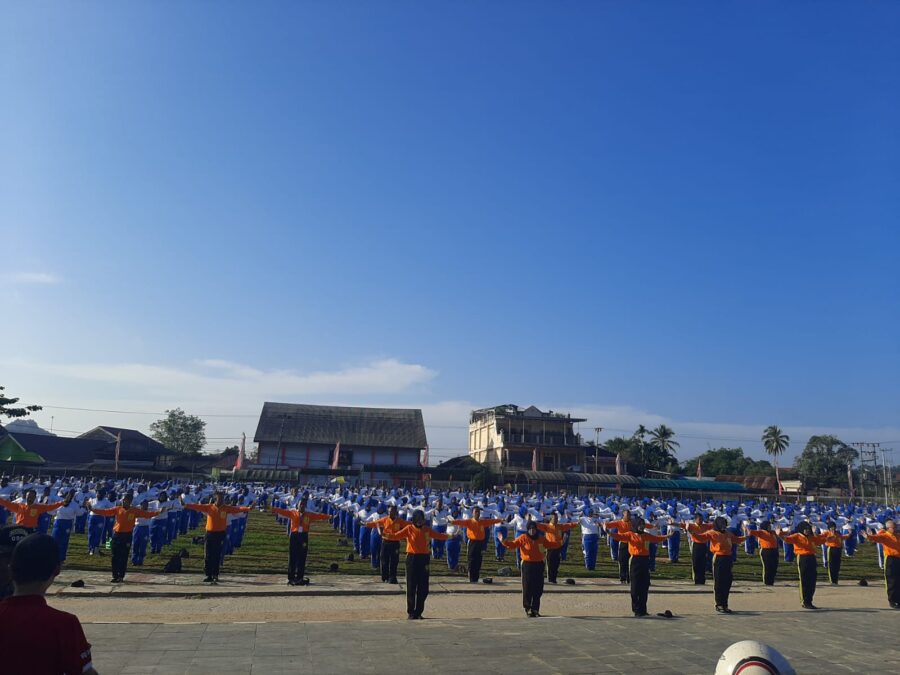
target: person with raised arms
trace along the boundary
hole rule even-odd
[[[763,581],[765,586],[774,586],[779,563],[779,550],[777,537],[772,531],[770,521],[765,520],[760,523],[759,529],[754,529],[745,523],[745,528],[748,535],[756,538],[759,543],[759,556],[761,561]]]
[[[305,570],[308,551],[308,536],[312,523],[316,521],[329,521],[333,518],[326,514],[315,513],[306,511],[307,499],[302,499],[294,509],[286,509],[272,506],[271,512],[287,519],[290,524],[289,547],[288,576],[288,585],[305,585]]]
[[[884,552],[884,568],[885,586],[890,607],[894,609],[900,609],[900,537],[896,530],[896,523],[894,519],[886,519],[883,531],[872,533],[867,533],[863,529],[861,533],[862,537],[872,543],[880,544]]]
[[[644,519],[636,516],[628,525],[627,529],[622,530],[622,520],[606,522],[605,527],[616,527],[619,531],[613,532],[607,529],[607,535],[621,544],[627,544],[629,557],[629,570],[632,610],[635,617],[643,617],[648,615],[647,606],[650,582],[649,547],[650,543],[660,543],[672,536],[671,532],[666,535],[655,535],[644,532]]]
[[[555,512],[550,516],[549,523],[536,525],[545,535],[543,543],[546,555],[547,579],[549,583],[556,584],[559,569],[561,562],[561,556],[565,534],[579,525],[575,522],[565,523],[559,523],[559,514]]]
[[[797,565],[802,605],[803,609],[818,609],[813,603],[816,588],[817,572],[816,548],[825,542],[827,535],[814,535],[810,522],[802,521],[797,526],[797,532],[793,534],[784,534],[782,529],[776,530],[776,534],[785,542],[793,545],[793,552],[797,559]]]
[[[137,518],[152,518],[160,512],[139,509],[132,506],[132,492],[127,492],[122,501],[122,505],[107,509],[91,508],[92,512],[105,518],[110,517],[114,518],[113,535],[111,544],[112,552],[112,583],[121,583],[124,579],[127,569],[128,557],[132,544],[133,532]]]
[[[719,516],[714,519],[713,529],[695,535],[703,544],[708,542],[712,556],[715,606],[717,612],[728,614],[734,613],[729,607],[729,600],[730,592],[733,581],[733,568],[734,560],[732,556],[732,551],[735,545],[745,541],[746,536],[739,536],[728,530],[728,519],[723,516]]]
[[[837,531],[837,525],[835,521],[829,520],[826,524],[827,529],[819,533],[824,534],[826,538],[823,545],[824,551],[825,564],[828,574],[829,580],[832,585],[838,585],[842,559],[844,548],[844,541],[848,539],[849,535],[841,533]]]
[[[544,542],[544,538],[541,534],[538,523],[530,520],[526,533],[521,535],[509,542],[504,535],[500,538],[504,547],[511,550],[518,550],[521,554],[521,577],[523,596],[523,606],[527,617],[533,618],[540,617],[540,607],[544,584],[544,577],[545,557],[541,547]]]
[[[497,518],[481,518],[481,507],[475,506],[472,510],[472,518],[450,519],[449,523],[465,527],[468,539],[468,566],[469,581],[476,584],[479,579],[483,553],[486,542],[486,528],[503,521]]]
[[[365,523],[364,528],[378,528],[381,534],[381,579],[383,583],[398,584],[397,571],[399,560],[399,547],[400,541],[396,534],[408,525],[408,521],[402,520],[399,516],[399,510],[396,504],[391,504],[387,516]]]
[[[692,522],[688,523],[683,522],[679,523],[679,527],[687,532],[690,538],[691,546],[691,554],[692,576],[695,585],[705,585],[706,581],[707,561],[709,554],[709,547],[707,543],[700,535],[712,529],[713,525],[704,521],[705,517],[702,512],[698,511],[694,514]]]
[[[0,505],[15,516],[15,524],[26,529],[29,533],[33,533],[37,531],[39,519],[42,515],[63,507],[63,502],[61,501],[54,504],[36,504],[37,494],[34,489],[28,489],[25,494],[25,501],[22,503],[9,501],[5,499],[0,498]]]
[[[223,543],[226,535],[228,513],[249,512],[251,507],[229,506],[224,503],[225,497],[223,492],[219,491],[215,493],[213,503],[203,504],[185,504],[186,509],[203,513],[207,516],[206,527],[205,556],[205,574],[204,583],[217,583],[221,564]]]
[[[450,535],[425,525],[425,512],[417,508],[412,514],[412,523],[408,525],[396,533],[397,540],[406,541],[406,556],[407,609],[408,619],[422,620],[426,599],[429,592],[429,571],[431,555],[430,541],[435,540],[447,541]]]

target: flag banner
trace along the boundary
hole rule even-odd
[[[243,466],[245,459],[245,448],[246,434],[242,432],[242,440],[238,455],[235,466],[234,468],[239,470],[243,468]]]
[[[341,444],[339,440],[336,445],[334,450],[334,454],[331,467],[332,470],[337,470],[339,465],[340,446]]]
[[[115,451],[115,471],[118,472],[119,466],[120,457],[121,441],[121,431],[117,435]]]
[[[702,464],[700,460],[698,459],[697,467],[697,471],[696,475],[698,479],[702,478],[703,477],[702,472]]]
[[[617,453],[616,457],[615,464],[616,475],[618,476],[622,475],[623,471],[622,462],[620,453]]]
[[[533,449],[532,466],[532,471],[538,471],[538,453],[536,448]]]
[[[855,497],[854,483],[853,482],[852,467],[851,463],[847,463],[847,472],[849,492],[851,499]]]

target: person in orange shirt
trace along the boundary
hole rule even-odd
[[[700,541],[709,543],[711,553],[713,557],[713,574],[716,611],[728,614],[733,613],[729,606],[730,591],[733,581],[733,565],[732,550],[733,546],[746,540],[747,536],[739,536],[727,530],[728,520],[721,516],[714,519],[713,529],[695,535]]]
[[[617,559],[619,570],[619,579],[621,584],[629,583],[630,557],[628,546],[619,546],[618,550]],[[621,519],[610,521],[605,524],[605,528],[614,528],[620,533],[624,533],[632,531],[632,526],[633,518],[629,509],[623,509]]]
[[[63,506],[63,502],[59,502],[52,504],[41,504],[35,503],[37,495],[36,490],[30,489],[25,492],[25,503],[19,503],[13,502],[0,498],[0,505],[15,515],[15,524],[28,530],[29,534],[36,532],[39,518],[43,514],[57,509]]]
[[[397,571],[399,560],[399,540],[396,534],[408,525],[408,521],[401,519],[396,505],[391,505],[387,516],[364,524],[366,528],[378,528],[382,538],[380,555],[381,569],[381,578],[383,583],[398,584]]]
[[[777,537],[771,529],[771,522],[767,520],[760,522],[760,529],[751,529],[745,524],[747,535],[756,537],[760,545],[760,558],[762,565],[763,577],[764,585],[770,586],[774,586],[779,562],[778,543]]]
[[[862,536],[870,542],[882,545],[884,553],[884,567],[885,585],[890,607],[894,609],[900,609],[900,538],[896,530],[896,522],[892,519],[887,519],[885,523],[884,531],[868,534],[863,529]]]
[[[501,519],[489,518],[481,518],[481,509],[477,506],[472,509],[472,518],[453,520],[448,521],[452,524],[465,527],[467,531],[468,543],[468,551],[467,549],[469,579],[471,583],[477,583],[479,579],[483,552],[487,542],[485,528],[501,522]]]
[[[533,618],[540,616],[540,605],[544,584],[544,578],[545,556],[541,549],[542,544],[546,548],[546,537],[541,536],[540,525],[533,521],[528,521],[526,533],[511,541],[507,541],[505,535],[498,534],[502,545],[506,548],[512,550],[518,549],[521,555],[522,562],[520,571],[522,583],[523,597],[523,604],[526,615]]]
[[[305,578],[305,568],[308,551],[308,536],[312,522],[317,521],[329,521],[333,517],[328,515],[306,511],[307,499],[302,499],[295,509],[284,509],[277,507],[270,508],[272,512],[289,520],[290,524],[288,578],[288,585],[307,585],[309,580]]]
[[[537,528],[545,534],[543,543],[546,553],[547,579],[549,583],[556,584],[559,569],[561,562],[561,554],[565,533],[578,526],[578,522],[559,524],[559,514],[555,512],[551,515],[549,524],[538,524]]]
[[[111,583],[119,583],[123,581],[127,570],[128,557],[130,552],[136,518],[151,518],[159,514],[159,511],[149,511],[132,507],[133,494],[129,492],[123,497],[122,505],[108,509],[90,509],[91,512],[104,517],[114,517],[113,536],[111,541],[112,559],[111,563],[112,571]]]
[[[655,535],[644,532],[645,523],[643,518],[636,517],[632,520],[628,531],[621,531],[621,522],[614,526],[619,528],[619,532],[607,532],[608,536],[623,544],[627,544],[630,561],[629,570],[632,610],[635,617],[648,616],[647,605],[650,583],[650,558],[649,543],[662,543],[675,533],[671,529],[667,535]],[[606,523],[605,527],[612,527],[612,522]]]
[[[827,521],[827,530],[819,532],[826,537],[824,544],[825,550],[825,562],[828,572],[829,580],[832,585],[838,585],[843,553],[843,542],[850,537],[848,534],[842,534],[837,531],[837,524],[833,521]]]
[[[216,492],[213,503],[205,504],[184,504],[185,509],[196,511],[206,514],[205,559],[205,575],[204,583],[217,583],[219,575],[222,556],[222,548],[226,534],[228,514],[245,513],[251,511],[250,507],[242,507],[224,504],[225,496],[223,492]]]
[[[697,538],[699,535],[712,529],[713,525],[704,521],[705,517],[703,513],[696,512],[691,523],[679,523],[680,528],[686,530],[690,537],[691,547],[692,578],[695,585],[705,585],[709,550],[709,545],[705,540]]]
[[[826,542],[827,535],[814,535],[810,523],[802,522],[797,525],[797,532],[793,534],[784,534],[782,529],[776,530],[776,534],[785,542],[792,544],[797,558],[798,572],[802,605],[803,609],[818,609],[812,602],[816,589],[817,571],[816,548]]]
[[[418,509],[413,512],[412,523],[395,534],[398,540],[406,540],[406,587],[408,620],[420,620],[424,611],[425,601],[429,592],[429,571],[431,555],[430,539],[442,541],[448,540],[450,536],[425,525],[425,515],[423,510]]]

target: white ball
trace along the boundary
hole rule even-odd
[[[724,651],[719,660],[715,673],[719,675],[795,675],[795,671],[784,656],[772,647],[763,643],[752,640],[745,640],[731,645]]]

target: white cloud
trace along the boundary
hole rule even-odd
[[[7,283],[15,285],[53,285],[61,283],[62,279],[56,275],[44,272],[15,272],[3,275],[3,280]]]

